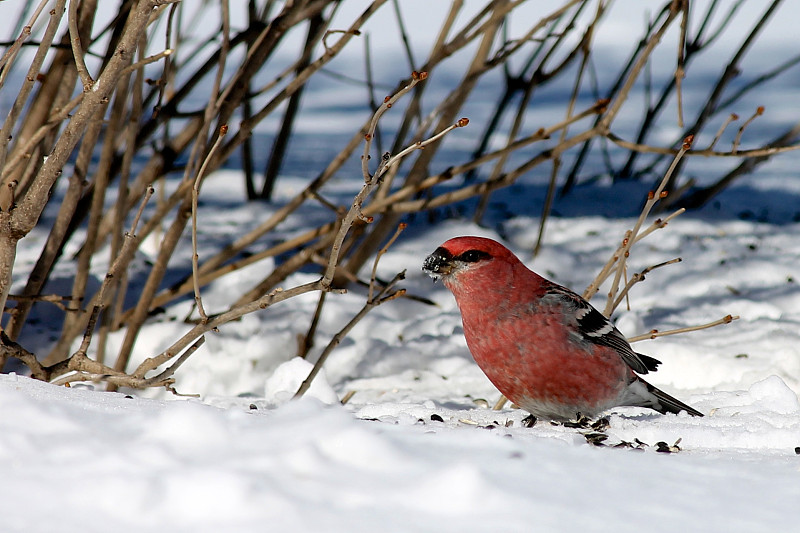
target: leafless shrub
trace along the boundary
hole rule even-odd
[[[396,296],[395,281],[359,280],[359,271],[385,244],[405,216],[479,196],[475,217],[479,220],[492,192],[509,185],[544,162],[553,164],[539,240],[557,187],[565,194],[581,181],[581,169],[593,147],[608,140],[631,153],[623,168],[607,170],[621,179],[649,175],[663,157],[683,156],[682,138],[700,134],[744,93],[725,94],[743,57],[779,4],[769,6],[724,70],[695,119],[671,148],[646,144],[659,116],[674,97],[683,122],[682,82],[692,60],[716,39],[740,4],[733,4],[713,29],[714,2],[692,27],[689,1],[669,0],[653,17],[612,86],[585,97],[594,60],[593,36],[609,11],[603,0],[568,0],[511,36],[506,22],[522,2],[492,0],[469,15],[463,2],[454,0],[425,59],[416,60],[408,43],[400,2],[393,2],[410,70],[434,73],[456,55],[471,54],[458,81],[432,103],[423,75],[401,80],[365,123],[353,125],[354,135],[306,187],[245,234],[232,236],[210,255],[200,256],[197,249],[198,207],[206,177],[241,151],[248,199],[271,198],[301,107],[303,88],[346,47],[378,10],[392,9],[387,0],[375,0],[340,28],[330,26],[342,3],[329,0],[221,2],[180,2],[176,0],[121,0],[112,15],[100,20],[97,0],[44,0],[24,6],[0,60],[0,92],[13,95],[0,135],[0,303],[7,314],[0,344],[0,367],[9,356],[25,362],[35,377],[62,382],[89,379],[133,387],[172,386],[172,374],[201,343],[204,334],[243,315],[313,290],[321,294],[316,314],[297,351],[307,355],[326,296],[357,280],[371,289],[365,310]],[[684,154],[740,159],[740,167],[705,189],[680,188],[680,159],[663,186],[674,192],[663,204],[702,203],[744,172],[772,155],[797,148],[797,124],[764,146],[741,149],[745,123],[730,151],[715,148],[723,128],[707,147]],[[473,153],[443,171],[432,171],[443,151],[440,135],[467,122],[459,118],[482,78],[501,72],[506,85]],[[194,293],[199,318],[173,346],[131,370],[130,359],[143,324],[156,309]],[[670,29],[679,25],[675,74],[645,106],[639,131],[628,141],[615,122],[659,46]],[[208,315],[202,304],[202,288],[212,281],[255,262],[281,255],[281,261],[225,311]],[[51,200],[59,201],[49,235],[38,260],[20,294],[10,295],[17,247],[34,228]],[[61,334],[48,353],[33,354],[17,343],[33,305],[55,305],[64,311]],[[530,101],[538,90],[557,79],[570,79],[563,118],[524,135],[522,126]],[[361,184],[349,207],[338,206],[328,187],[363,144]],[[42,294],[68,243],[79,245],[71,291],[62,295]],[[272,238],[292,214],[311,204],[329,212],[327,221],[281,240]],[[274,116],[280,124],[259,186],[252,135],[256,127]],[[160,233],[159,248],[141,283],[129,284],[143,240]],[[168,284],[166,272],[184,245],[189,221],[195,244],[181,282]],[[318,281],[280,290],[288,276],[314,263],[321,268]],[[618,306],[629,285],[622,284],[621,262],[608,266],[615,290],[608,306]],[[795,57],[753,81],[750,90],[799,63]],[[378,128],[378,118],[390,107],[401,118],[395,130]],[[118,353],[106,353],[109,332],[126,331]],[[91,289],[90,278],[104,262],[110,266],[99,289]],[[287,36],[300,32],[306,37],[298,50],[283,47]],[[367,86],[371,99],[376,86],[367,59]],[[381,155],[373,172],[368,169],[373,145]],[[492,150],[489,139],[501,132],[504,146]],[[563,171],[562,155],[573,154],[571,167]],[[136,290],[135,303],[125,309],[126,295]],[[646,164],[639,164],[639,154],[655,154]],[[275,243],[253,253],[257,242]],[[533,152],[533,145],[547,140],[547,147]]]

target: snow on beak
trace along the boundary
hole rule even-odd
[[[435,280],[443,276],[446,276],[450,274],[454,267],[453,256],[449,251],[442,247],[439,247],[431,254],[426,258],[421,269]]]

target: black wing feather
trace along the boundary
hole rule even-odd
[[[579,332],[585,341],[614,349],[633,370],[640,374],[646,374],[652,371],[656,371],[660,361],[649,356],[635,352],[625,337],[605,316],[594,308],[590,303],[580,296],[566,288],[553,284],[547,287],[546,294],[557,299],[562,303],[573,309]]]

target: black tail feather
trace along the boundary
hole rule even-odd
[[[704,416],[701,412],[684,403],[652,385],[639,377],[640,381],[646,386],[648,391],[658,399],[658,402],[647,406],[663,414],[670,413],[678,414],[681,411],[685,411],[693,416],[701,417]]]
[[[648,371],[657,371],[657,367],[661,364],[661,361],[647,355],[639,353],[635,353],[641,360],[644,364]],[[647,373],[646,371],[642,373]]]

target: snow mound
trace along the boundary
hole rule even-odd
[[[292,399],[302,383],[309,375],[313,367],[311,363],[299,357],[295,357],[277,367],[273,373],[266,381],[264,395],[268,404],[274,406],[285,403]],[[324,369],[322,369],[312,382],[305,396],[315,398],[326,404],[334,404],[339,402],[338,396],[327,380]]]

